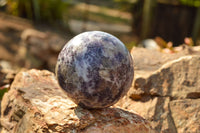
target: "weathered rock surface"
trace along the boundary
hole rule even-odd
[[[130,95],[136,95],[135,91],[140,92],[140,95],[161,96],[165,96],[173,98],[172,99],[193,98],[200,98],[200,56],[194,55],[190,56],[184,56],[172,61],[170,61],[165,64],[156,71],[152,73],[147,77],[144,77],[143,75],[139,77],[139,76],[135,79],[134,88],[131,93]],[[134,98],[134,96],[131,97]]]
[[[190,55],[200,55],[200,51],[198,47],[190,47],[186,45],[181,45],[183,46],[178,47],[182,49],[180,52],[174,53],[173,54],[163,53],[156,50],[150,50],[143,48],[134,47],[131,51],[131,54],[133,58],[135,67],[135,76],[139,76],[142,75],[143,77],[145,73],[147,76],[151,74],[151,72],[153,72],[157,70],[164,64],[168,62],[179,58],[183,56]]]
[[[186,132],[195,133],[200,133],[200,103],[200,51],[187,47],[178,53],[168,54],[163,53],[140,48],[134,48],[131,53],[134,59],[135,65],[135,78],[131,88],[127,96],[117,103],[117,105],[128,110],[134,110],[144,117],[149,120],[153,122],[153,126],[158,132],[169,133],[178,133]]]
[[[200,99],[185,99],[183,100],[179,100],[171,101],[169,105],[171,106],[169,106],[171,110],[171,114],[174,119],[174,123],[177,128],[177,132],[186,132],[199,133],[200,131]]]
[[[33,132],[42,133],[42,132],[49,133],[53,132],[56,133],[78,132],[83,133],[109,133],[152,133],[154,132],[148,122],[140,116],[134,113],[129,112],[118,108],[113,108],[113,107],[96,110],[87,110],[80,107],[77,107],[74,103],[70,101],[58,85],[56,80],[54,74],[47,71],[39,71],[33,69],[33,70],[21,72],[17,74],[9,92],[5,94],[2,101],[1,110],[1,121],[2,129],[1,133],[35,133]]]

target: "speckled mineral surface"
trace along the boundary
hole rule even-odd
[[[59,55],[56,67],[56,73],[58,81],[60,85],[65,91],[70,98],[77,104],[83,107],[88,108],[102,108],[110,106],[117,102],[118,100],[126,94],[130,87],[133,79],[134,71],[133,66],[133,62],[131,56],[128,51],[124,45],[120,40],[113,36],[107,33],[99,31],[91,31],[82,33],[76,36],[67,43],[62,50]]]

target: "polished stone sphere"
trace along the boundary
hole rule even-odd
[[[112,35],[104,32],[98,31],[92,31],[88,32],[85,32],[78,35],[71,39],[63,48],[58,57],[56,68],[56,75],[60,86],[74,102],[84,108],[90,108],[88,109],[97,108],[101,108],[108,107],[114,104],[122,97],[127,93],[132,83],[133,78],[134,74],[133,62],[130,53],[121,41]]]

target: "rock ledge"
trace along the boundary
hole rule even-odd
[[[106,108],[98,110],[88,110],[78,107],[72,102],[71,102],[58,85],[56,80],[54,74],[49,72],[45,70],[41,71],[33,69],[31,70],[18,73],[14,80],[8,93],[5,94],[2,101],[1,110],[1,122],[2,128],[1,133],[44,133],[42,132],[49,133],[53,132],[56,133],[64,133],[68,132],[79,133],[102,133],[106,132],[115,133],[153,133],[154,131],[151,127],[148,121],[143,118],[137,114],[126,111],[119,108]]]

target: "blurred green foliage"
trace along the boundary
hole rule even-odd
[[[188,6],[199,7],[200,7],[200,0],[173,0],[179,2],[180,2],[180,4]],[[146,0],[112,0],[115,2],[119,3],[121,7],[128,7],[129,8],[131,4],[134,4],[140,1],[144,1],[143,2]],[[163,2],[164,0],[156,0],[158,3],[161,1]],[[164,1],[166,1],[167,4],[167,2],[168,1],[168,3],[172,3],[169,1],[167,0]]]
[[[134,4],[138,2],[138,0],[114,0],[114,2],[118,3],[118,7],[122,10],[126,11],[130,11],[132,8]]]
[[[181,4],[189,6],[200,7],[200,0],[180,0]]]
[[[89,12],[89,15],[87,16],[86,17],[90,16],[89,17],[89,18],[91,21],[98,22],[106,23],[117,24],[130,24],[130,20],[123,18],[118,17],[105,14],[106,13],[99,12],[97,13],[93,12]],[[79,10],[73,9],[74,10],[70,10],[70,17],[74,19],[81,20],[85,19],[83,17],[83,13],[81,14]]]
[[[56,23],[54,22],[61,21],[63,18],[63,13],[65,13],[68,11],[68,7],[71,5],[70,2],[64,2],[61,0],[7,0],[7,12],[13,15],[14,15],[30,19],[38,22]]]
[[[2,100],[3,96],[8,90],[8,88],[6,87],[0,87],[0,100]]]
[[[130,53],[131,51],[131,49],[135,46],[137,46],[137,42],[133,41],[129,42],[131,43],[125,43],[126,46],[129,51]]]

